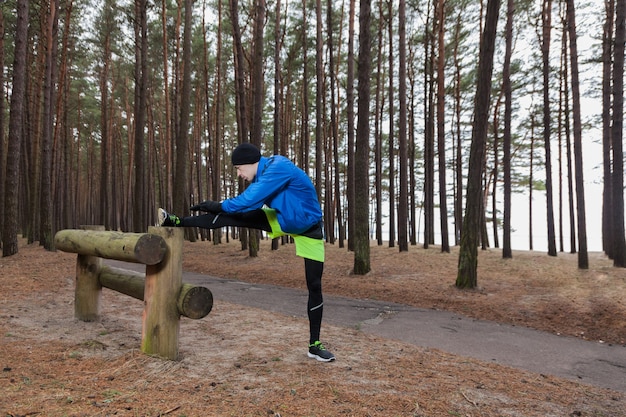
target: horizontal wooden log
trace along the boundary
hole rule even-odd
[[[165,241],[161,236],[145,233],[126,233],[110,231],[96,231],[72,229],[66,229],[55,233],[55,245],[57,249],[67,252],[116,260],[152,265],[158,264],[164,257],[168,249]]]
[[[98,278],[103,287],[114,290],[139,300],[144,300],[145,280],[145,274],[120,268],[116,268],[107,266],[103,266],[100,271]],[[211,291],[207,288],[200,286],[196,286],[189,284],[182,284],[180,291],[177,297],[177,306],[180,315],[193,319],[201,319],[209,314],[213,305],[213,297]]]
[[[98,278],[101,286],[121,293],[142,301],[144,300],[145,273],[133,271],[107,266],[102,266],[99,273]]]

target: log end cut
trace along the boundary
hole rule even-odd
[[[188,284],[183,284],[178,300],[178,310],[181,315],[193,319],[201,319],[208,315],[212,308],[213,304],[213,297],[211,291],[207,288],[199,286],[195,286]]]
[[[143,234],[138,240],[134,248],[135,257],[142,263],[146,265],[154,265],[162,261],[168,249],[167,245],[164,239],[160,236],[152,234]]]

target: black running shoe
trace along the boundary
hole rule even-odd
[[[174,227],[179,226],[181,221],[179,217],[175,215],[168,214],[163,208],[158,208],[157,213],[157,218],[158,226],[167,227]]]
[[[335,357],[330,351],[329,352],[319,340],[314,343],[309,345],[308,357],[316,359],[317,361],[326,362],[334,361]]]

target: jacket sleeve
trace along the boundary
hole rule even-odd
[[[254,210],[263,207],[265,204],[269,205],[274,197],[290,183],[292,173],[289,166],[278,161],[274,161],[268,165],[246,189],[242,193],[235,197],[222,201],[222,209],[226,212],[244,212]]]

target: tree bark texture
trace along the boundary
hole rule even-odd
[[[478,77],[471,145],[467,189],[467,201],[461,236],[461,244],[460,248],[456,286],[460,288],[475,288],[477,284],[477,273],[478,255],[477,250],[479,242],[482,212],[481,208],[482,190],[483,161],[487,132],[491,91],[491,78],[493,70],[493,59],[500,0],[489,0],[487,6],[487,14],[481,43],[478,70]]]
[[[369,115],[371,64],[370,54],[371,46],[370,22],[371,18],[371,0],[360,0],[360,12],[359,25],[360,29],[359,42],[360,47],[358,61],[358,114],[355,161],[355,218],[356,228],[354,236],[355,240],[354,251],[354,274],[363,275],[371,271],[369,239],[369,191],[369,142],[370,138]]]
[[[438,38],[437,43],[438,47],[437,52],[437,138],[439,189],[439,202],[440,216],[441,238],[441,251],[449,253],[450,249],[448,233],[447,194],[446,161],[445,109],[445,36],[445,0],[437,0],[436,13],[438,24],[437,28]]]
[[[548,255],[553,256],[557,255],[555,235],[552,175],[551,146],[550,147],[551,133],[551,127],[550,100],[549,93],[550,89],[549,82],[549,77],[551,70],[549,59],[549,55],[552,24],[551,13],[552,15],[552,0],[544,0],[543,5],[542,17],[543,25],[543,35],[541,44],[543,64],[543,134],[545,151],[546,187],[547,223]]]
[[[510,176],[511,170],[511,127],[512,105],[512,91],[510,75],[511,71],[511,59],[513,39],[514,0],[507,0],[507,16],[505,34],[505,40],[506,44],[503,73],[503,87],[505,102],[505,108],[503,142],[503,161],[504,193],[503,248],[502,257],[506,259],[512,258],[511,239],[511,180]]]
[[[624,217],[624,176],[623,153],[623,125],[624,103],[624,53],[626,38],[626,0],[616,0],[616,19],[615,42],[613,70],[613,94],[612,141],[613,157],[612,192],[612,222],[614,267],[626,267],[626,247]]]
[[[603,26],[602,45],[602,132],[603,158],[603,191],[602,214],[602,248],[609,258],[613,259],[612,214],[612,197],[613,189],[611,184],[612,170],[612,148],[611,119],[612,102],[611,98],[612,90],[613,39],[614,20],[615,16],[614,10],[615,4],[615,0],[607,0],[605,3],[605,21]]]
[[[23,134],[24,101],[27,71],[26,66],[28,34],[29,6],[29,0],[17,0],[17,21],[14,54],[12,90],[10,107],[8,144],[6,170],[6,177],[0,179],[5,181],[4,209],[5,218],[2,235],[3,243],[2,248],[4,257],[18,253],[18,242],[17,238],[18,228],[18,196],[20,172],[20,159]]]
[[[578,265],[579,269],[588,269],[589,265],[587,245],[586,222],[586,215],[584,189],[583,159],[582,140],[582,121],[580,97],[580,88],[578,62],[577,37],[575,15],[574,0],[567,0],[567,16],[570,47],[571,73],[574,138],[574,153],[577,212],[578,236],[579,249],[578,252]]]

